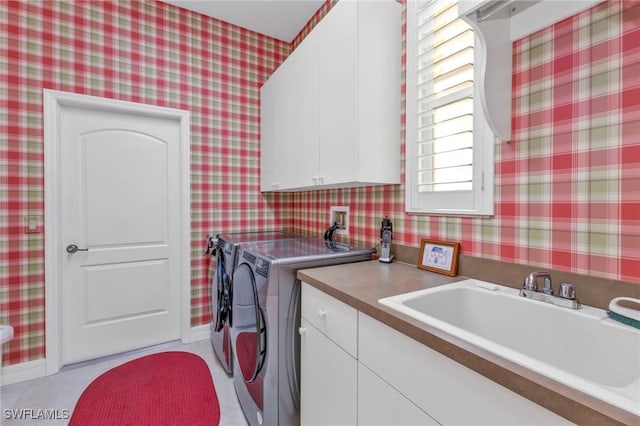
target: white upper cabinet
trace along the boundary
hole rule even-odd
[[[359,2],[343,0],[337,3],[297,48],[266,82],[261,91],[261,191],[289,191],[400,183],[400,176],[401,6],[393,0],[379,2]]]
[[[319,125],[317,118],[318,112],[318,102],[310,102],[311,99],[317,99],[319,95],[318,78],[318,40],[315,34],[310,34],[304,42],[304,48],[295,50],[291,55],[289,60],[282,64],[280,75],[276,75],[276,88],[275,107],[267,107],[267,114],[271,108],[276,111],[276,140],[270,143],[277,146],[277,153],[280,163],[277,170],[281,177],[275,181],[283,188],[291,188],[299,185],[300,176],[306,176],[316,167]]]
[[[269,182],[275,185],[277,184],[278,172],[277,172],[279,160],[277,154],[277,148],[275,145],[277,129],[276,128],[276,109],[265,106],[275,104],[277,85],[279,87],[278,76],[274,76],[265,82],[261,89],[261,96],[260,100],[261,104],[261,182]]]
[[[475,66],[480,66],[480,93],[482,104],[488,123],[497,137],[505,141],[511,140],[511,108],[512,42],[533,33],[596,4],[598,0],[461,0],[458,7],[459,15],[474,28],[478,40],[482,45],[483,59]]]

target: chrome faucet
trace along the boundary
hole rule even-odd
[[[548,272],[532,272],[525,278],[522,289],[520,291],[520,296],[572,309],[580,309],[581,305],[575,295],[575,290],[571,284],[567,283],[562,283],[557,296],[553,296],[553,291],[551,277]],[[544,286],[541,292],[538,289],[538,278],[544,278]]]
[[[543,293],[545,294],[552,295],[553,293],[551,278],[550,274],[547,272],[539,271],[537,272],[531,272],[528,277],[526,277],[523,287],[528,290],[537,292],[538,288],[537,284],[538,278],[544,278],[544,282]]]

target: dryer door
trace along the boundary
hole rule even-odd
[[[220,246],[214,249],[214,256],[212,259],[210,272],[212,279],[212,309],[214,329],[217,332],[221,331],[225,322],[229,320],[230,313],[229,290],[229,278],[227,274],[227,269],[225,254]]]
[[[266,327],[264,317],[259,305],[258,296],[254,274],[248,263],[241,263],[236,269],[233,278],[233,304],[234,320],[233,324],[234,346],[239,368],[245,381],[250,383],[255,380],[263,365],[266,355]]]

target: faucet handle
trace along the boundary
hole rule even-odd
[[[562,283],[559,288],[558,295],[559,297],[571,300],[574,300],[576,297],[576,293],[575,289],[572,284],[568,283]]]
[[[525,277],[523,284],[523,289],[530,291],[537,292],[537,280],[531,276],[527,276],[529,277]]]

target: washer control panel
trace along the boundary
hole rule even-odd
[[[266,260],[262,258],[258,257],[256,260],[255,265],[255,272],[260,275],[266,278],[268,277],[270,263]]]

